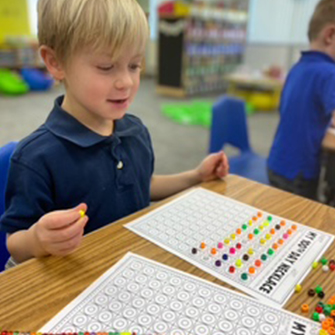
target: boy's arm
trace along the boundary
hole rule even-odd
[[[220,153],[208,155],[196,169],[173,175],[162,176],[160,175],[153,175],[151,182],[151,201],[157,201],[166,198],[195,185],[201,182],[209,181],[218,178],[222,178],[227,175],[229,168],[228,160],[222,150]]]
[[[41,257],[48,255],[42,248],[39,243],[33,231],[33,226],[28,230],[23,230],[12,234],[7,237],[7,247],[9,252],[13,258],[17,263],[21,263],[29,259],[36,257],[36,258]]]

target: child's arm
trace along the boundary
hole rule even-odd
[[[201,182],[209,181],[218,178],[224,178],[228,173],[229,168],[228,159],[222,150],[220,153],[208,155],[196,169],[178,174],[165,176],[155,175],[152,177],[151,184],[151,201],[157,201],[163,199],[197,184]]]
[[[87,207],[84,203],[72,209],[52,212],[45,215],[36,223],[27,230],[22,230],[10,235],[7,240],[7,245],[9,252],[15,261],[19,263],[23,262],[31,258],[36,257],[36,258],[51,255],[64,256],[75,250],[78,246],[82,238],[85,226],[88,220],[87,216],[82,214],[86,212]]]

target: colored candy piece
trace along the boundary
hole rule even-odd
[[[241,243],[237,243],[236,247],[237,249],[241,249],[242,248],[242,244]]]
[[[245,223],[242,227],[243,230],[247,230],[248,227]]]
[[[230,248],[230,254],[234,255],[236,253],[236,249],[234,248]]]
[[[249,256],[246,254],[244,255],[242,256],[244,257],[242,257],[244,261],[248,261],[249,260]]]
[[[281,227],[280,224],[277,224],[275,227],[276,230],[280,230]]]
[[[243,264],[242,260],[238,259],[235,264],[236,266],[240,268],[241,266],[242,268]]]
[[[325,265],[328,263],[328,260],[324,258],[322,258],[321,261],[322,264]]]
[[[211,254],[214,255],[218,254],[217,253],[217,252],[216,248],[212,248],[211,250]]]
[[[231,239],[234,240],[236,239],[236,235],[235,234],[231,234]]]
[[[272,256],[275,252],[274,250],[270,248],[269,250],[268,248],[268,255]]]
[[[312,268],[315,269],[318,267],[318,263],[316,260],[314,263],[313,261]]]
[[[257,215],[260,219],[263,215],[263,213],[262,212],[258,212]]]
[[[315,290],[312,289],[312,287],[309,291],[308,289],[308,296],[313,297],[315,296]]]
[[[303,287],[299,284],[297,284],[295,290],[295,292],[299,293],[300,291],[301,293],[302,288]]]
[[[248,251],[249,256],[250,255],[253,255],[254,253],[254,251],[251,247]]]
[[[248,236],[249,240],[252,240],[254,236],[253,234],[249,234]]]
[[[256,266],[259,267],[263,264],[262,263],[260,260],[256,260],[255,263]]]
[[[206,247],[206,243],[202,242],[200,246],[201,249],[205,249]]]
[[[315,321],[319,321],[320,319],[320,314],[316,312],[315,311],[312,315],[312,319]]]
[[[235,267],[231,266],[229,267],[229,271],[231,274],[235,273]]]
[[[221,249],[224,247],[224,244],[221,242],[218,243],[218,248]]]
[[[329,266],[327,265],[323,265],[322,268],[323,273],[324,272],[328,272],[329,270]]]
[[[319,313],[322,313],[323,311],[323,307],[321,306],[316,306],[316,307],[315,311]]]
[[[249,273],[251,274],[255,274],[256,273],[256,269],[254,267],[250,267],[249,269]]]
[[[236,233],[237,235],[241,235],[242,231],[239,227],[236,231]]]
[[[328,330],[328,334],[330,335],[334,335],[335,333],[335,328],[334,327],[330,327]]]
[[[224,242],[227,246],[228,245],[230,244],[230,240],[229,239],[225,239]]]
[[[265,261],[267,260],[267,256],[264,254],[262,254],[261,258],[264,262]]]
[[[283,228],[286,224],[286,221],[284,220],[283,219],[280,223],[280,224]]]
[[[265,239],[261,239],[260,242],[261,245],[265,245],[266,244],[266,240]]]
[[[197,252],[197,248],[192,248],[192,252],[191,250],[192,254],[196,254]]]
[[[294,231],[296,231],[298,229],[297,225],[292,225],[291,229]]]
[[[241,279],[245,281],[248,280],[248,274],[246,273],[242,273],[241,278]]]
[[[328,332],[326,330],[322,329],[319,331],[319,335],[328,335]]]
[[[223,260],[227,261],[229,257],[228,254],[223,254],[222,257]]]
[[[325,295],[326,294],[322,291],[318,293],[318,297],[321,299],[323,299]]]
[[[301,311],[304,313],[308,313],[309,311],[309,305],[307,304],[303,304],[301,307]]]
[[[315,289],[315,292],[318,293],[322,292],[322,290],[323,290],[321,286],[317,286]]]
[[[220,265],[222,264],[220,260],[216,260],[215,263],[216,266],[218,267],[222,266]]]
[[[85,211],[84,210],[80,210],[79,212],[82,219],[85,215]]]

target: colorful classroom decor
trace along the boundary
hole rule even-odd
[[[246,40],[248,16],[248,0],[224,0],[219,3],[213,3],[194,4],[184,11],[175,11],[176,5],[170,2],[162,5],[159,18],[158,65],[158,81],[157,92],[166,95],[181,97],[216,91],[222,91],[226,89],[225,75],[233,72],[243,61]]]
[[[6,37],[15,36],[30,35],[31,31],[29,22],[28,5],[27,0],[11,0],[9,1],[0,1],[0,45],[4,42]]]
[[[311,264],[318,259],[327,249],[334,239],[332,235],[310,228],[306,226],[274,215],[202,188],[195,188],[167,204],[128,224],[125,227],[225,282],[267,303],[277,306],[283,306],[294,291],[296,287],[312,269]]]
[[[61,333],[73,333],[83,331],[98,333],[108,330],[113,331],[126,331],[140,335],[151,334],[178,335],[221,335],[225,334],[234,335],[316,335],[320,334],[321,325],[313,321],[283,310],[275,308],[213,283],[134,254],[128,253],[125,257],[105,273],[42,328],[39,332],[56,334]]]

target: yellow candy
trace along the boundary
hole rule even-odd
[[[262,245],[266,244],[266,240],[265,239],[261,239],[260,242]]]
[[[252,226],[253,224],[253,220],[249,220],[249,226]]]
[[[316,269],[318,266],[318,262],[313,262],[312,267],[314,269]]]
[[[298,294],[302,289],[301,285],[299,284],[297,284],[295,290]]]
[[[328,335],[328,332],[326,330],[322,329],[319,331],[319,335]]]
[[[81,217],[83,218],[85,215],[85,211],[84,210],[80,210],[79,212]]]
[[[229,239],[225,239],[224,242],[225,244],[229,245],[230,244],[230,240]]]
[[[269,222],[267,220],[265,223],[264,221],[264,226],[267,227],[269,226]]]
[[[251,247],[248,251],[248,252],[249,255],[253,255],[254,253],[253,249]]]
[[[239,258],[236,262],[236,266],[239,267],[240,267],[244,264],[243,263]]]
[[[231,237],[234,241],[236,239],[236,235],[234,234],[232,234]]]
[[[263,231],[264,227],[262,224],[260,227],[259,225],[259,230]]]
[[[273,237],[269,234],[266,234],[266,238],[267,240],[271,240],[272,238]]]

